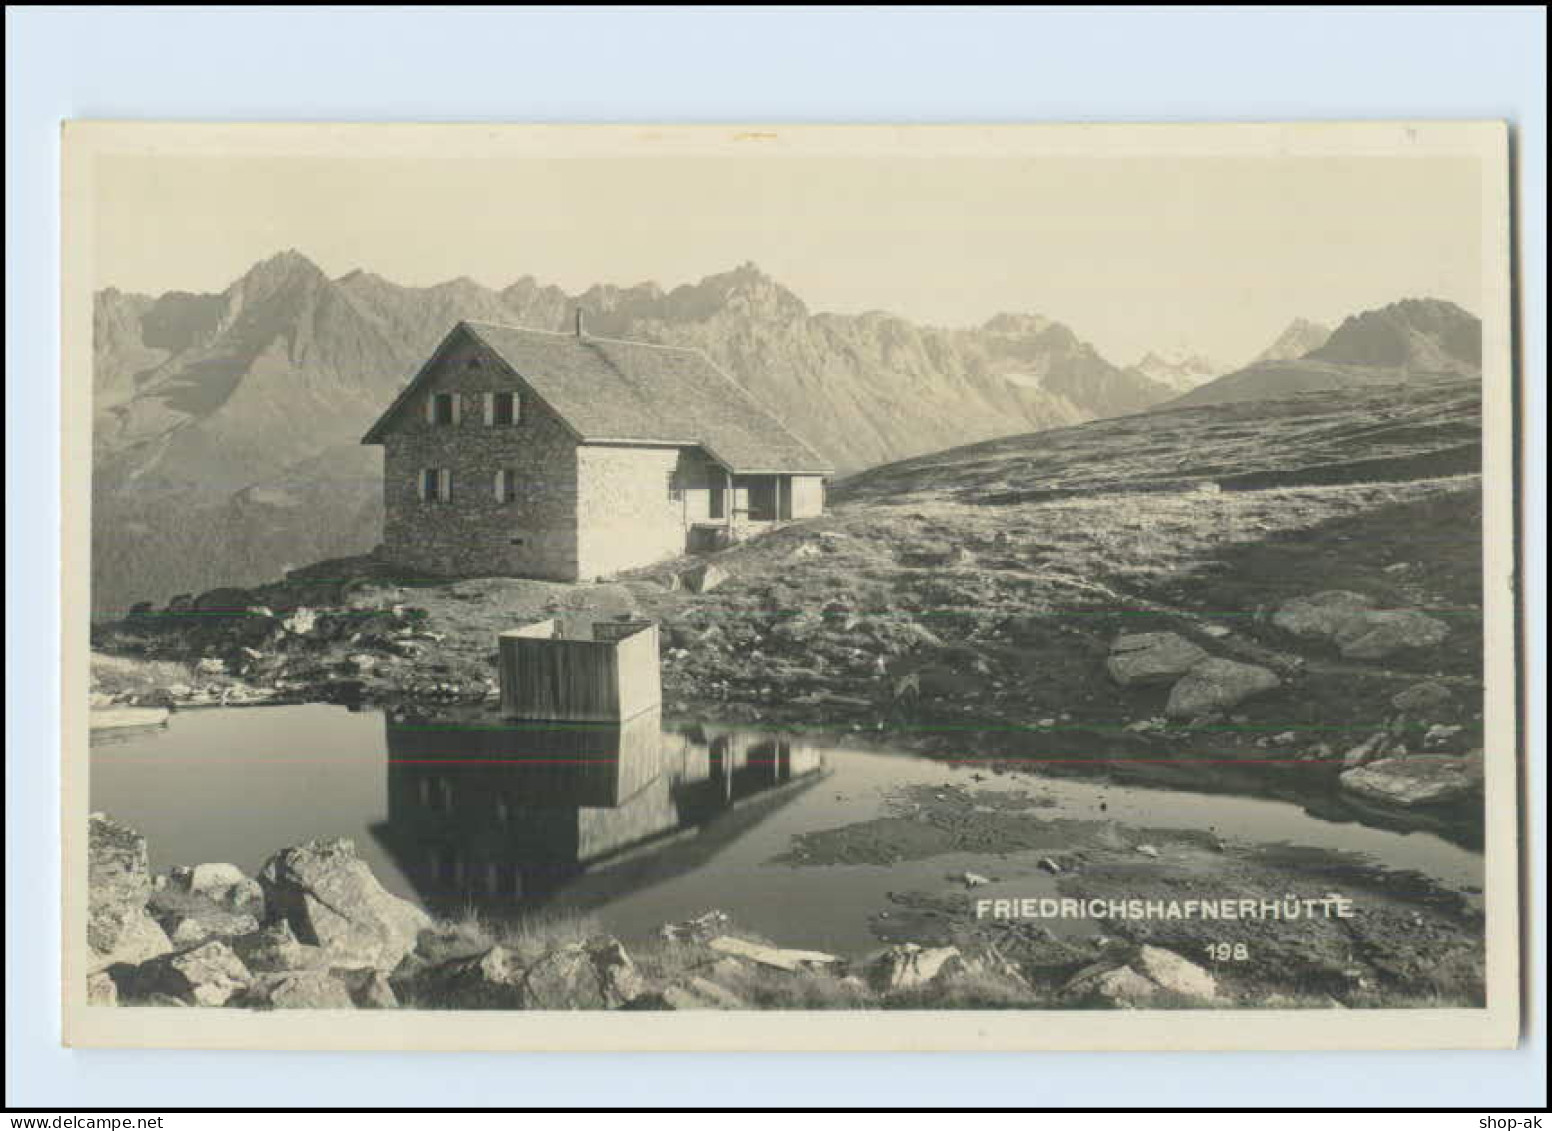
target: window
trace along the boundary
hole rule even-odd
[[[677,469],[668,472],[668,499],[673,502],[682,502],[684,497],[684,491],[678,476]]]
[[[427,402],[428,421],[434,425],[451,425],[459,422],[459,398],[451,393],[434,393]]]
[[[496,472],[494,488],[496,501],[500,503],[510,503],[515,501],[517,496],[517,482],[515,470],[503,468]]]
[[[420,470],[417,480],[418,496],[422,502],[443,503],[450,502],[452,490],[450,470],[445,468],[426,468]]]
[[[711,519],[720,519],[725,517],[725,492],[722,486],[713,486],[709,491],[708,513]]]
[[[514,392],[494,392],[484,394],[485,421],[488,426],[497,427],[512,427],[520,420],[521,404],[519,395]]]

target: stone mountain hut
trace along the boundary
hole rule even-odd
[[[565,581],[588,580],[730,541],[761,526],[822,514],[827,463],[698,350],[588,336],[579,311],[574,334],[460,321],[362,440],[384,446],[385,557],[399,565],[446,576],[515,576]]]

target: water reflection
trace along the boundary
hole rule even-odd
[[[778,806],[800,791],[795,784],[818,776],[825,765],[822,751],[799,740],[700,727],[664,731],[660,713],[653,710],[622,724],[424,723],[386,721],[388,819],[371,830],[428,906],[441,909],[541,902],[579,874],[644,852],[664,850],[746,801],[761,797]]]

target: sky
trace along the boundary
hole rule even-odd
[[[599,157],[187,156],[133,154],[101,157],[96,176],[96,285],[143,293],[221,291],[256,262],[286,248],[298,249],[335,277],[358,267],[411,286],[465,276],[498,289],[527,274],[574,292],[598,282],[680,285],[752,261],[819,312],[886,310],[924,324],[970,327],[1002,311],[1037,313],[1064,322],[1116,364],[1131,364],[1148,351],[1187,349],[1233,364],[1258,354],[1295,316],[1328,322],[1405,297],[1443,297],[1479,314],[1482,260],[1478,162],[1443,156],[990,156]]]

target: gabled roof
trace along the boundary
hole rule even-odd
[[[584,441],[698,446],[734,473],[780,472],[825,474],[833,468],[699,350],[465,321],[457,325],[418,374],[362,439],[364,443],[379,443],[404,404],[429,377],[437,357],[454,337],[464,331],[493,351]]]

